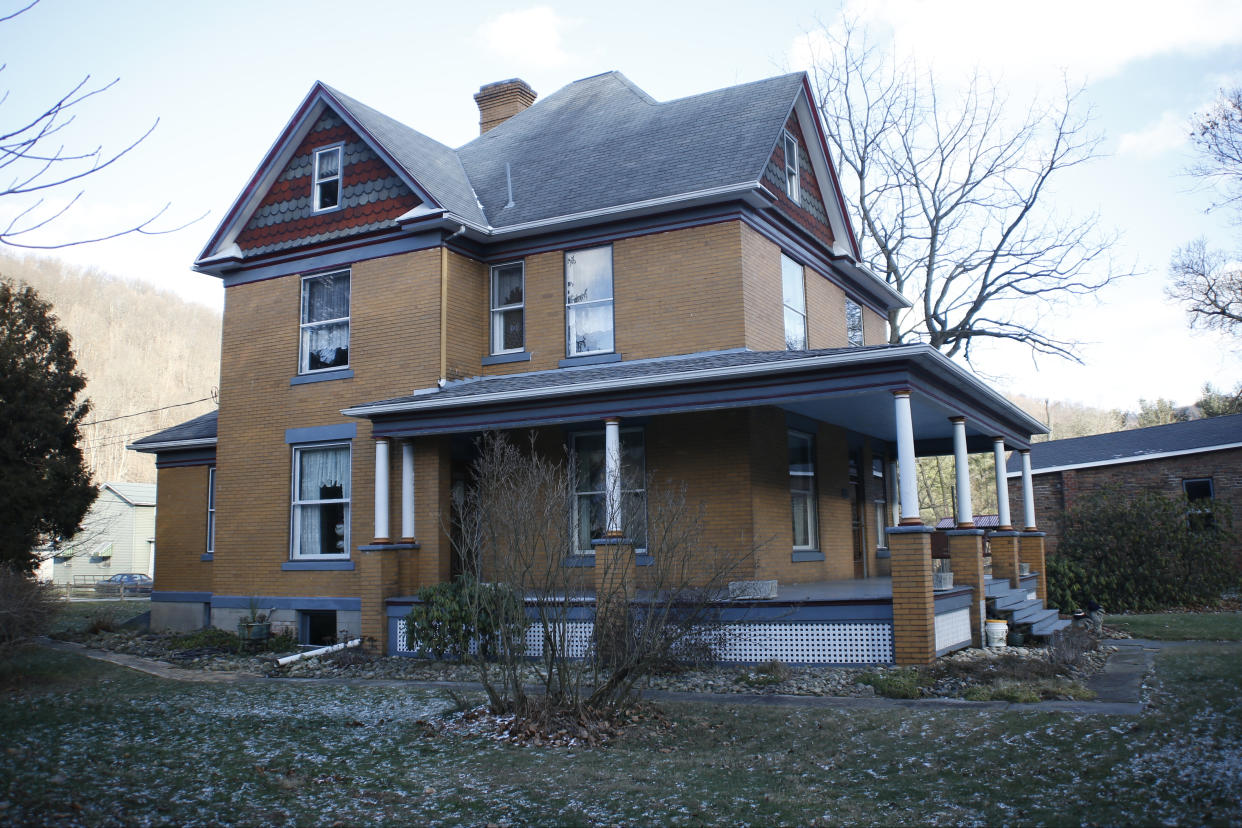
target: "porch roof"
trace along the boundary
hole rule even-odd
[[[372,419],[374,436],[408,436],[461,433],[662,414],[775,405],[790,412],[881,439],[892,440],[896,429],[892,392],[910,389],[917,450],[926,455],[951,453],[952,416],[965,416],[971,451],[989,450],[993,436],[1002,436],[1010,448],[1028,448],[1031,435],[1047,432],[1044,426],[930,346],[918,344],[797,351],[720,351],[469,379],[345,409],[344,415]]]

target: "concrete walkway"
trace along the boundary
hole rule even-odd
[[[1086,682],[1087,687],[1098,694],[1094,701],[1050,701],[1031,703],[953,699],[894,699],[879,697],[834,697],[768,694],[723,694],[646,690],[642,692],[642,698],[655,701],[848,709],[890,709],[897,708],[979,710],[1034,712],[1046,711],[1079,714],[1138,715],[1143,711],[1142,688],[1144,678],[1153,670],[1155,653],[1164,648],[1196,644],[1201,642],[1119,639],[1108,642],[1119,649],[1109,657],[1104,669]],[[424,689],[452,689],[460,691],[482,691],[481,685],[473,682],[424,681],[395,679],[305,678],[275,678],[234,671],[209,671],[181,668],[165,662],[109,651],[90,649],[74,643],[45,639],[41,643],[50,649],[77,654],[174,681],[221,684],[277,682],[287,684],[336,685],[366,687],[412,687]]]

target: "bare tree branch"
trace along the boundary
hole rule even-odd
[[[0,98],[0,168],[9,180],[0,184],[0,205],[7,205],[13,213],[8,219],[0,218],[0,244],[18,248],[47,250],[97,242],[131,234],[158,235],[176,232],[200,220],[204,216],[170,227],[160,228],[155,225],[171,206],[166,204],[147,219],[85,239],[54,241],[32,235],[47,230],[82,198],[84,192],[80,191],[61,207],[49,207],[41,197],[31,203],[22,197],[46,191],[55,191],[74,182],[79,182],[108,168],[127,156],[148,138],[159,123],[158,119],[143,133],[119,151],[105,152],[101,145],[87,151],[70,151],[62,144],[55,144],[56,136],[74,123],[76,111],[84,102],[109,90],[118,83],[119,79],[92,87],[89,74],[36,115],[27,119],[17,118],[15,125],[4,110],[9,98],[7,89]],[[0,24],[10,20],[38,4],[36,0],[23,8],[0,19]]]
[[[1033,352],[1077,360],[1077,342],[1054,338],[1040,321],[1069,298],[1092,294],[1127,273],[1114,268],[1108,258],[1116,238],[1099,231],[1097,216],[1060,220],[1046,208],[1049,188],[1065,171],[1096,158],[1101,138],[1089,130],[1090,113],[1082,110],[1079,91],[1067,88],[1055,104],[1020,108],[1020,117],[998,89],[975,74],[959,94],[947,96],[933,74],[910,63],[901,63],[870,40],[864,26],[848,20],[841,29],[823,29],[828,48],[813,57],[813,80],[828,139],[846,181],[858,188],[854,209],[860,247],[869,266],[912,302],[911,310],[890,312],[890,343],[924,341],[952,356],[960,354],[969,361],[973,343],[1002,339],[1026,345]]]
[[[1191,174],[1219,188],[1223,196],[1212,208],[1242,206],[1242,87],[1231,90],[1222,90],[1220,96],[1210,109],[1191,120],[1191,141],[1201,159],[1189,169]],[[1242,221],[1242,212],[1237,219]]]
[[[1201,238],[1174,252],[1170,265],[1172,282],[1167,291],[1169,297],[1186,305],[1190,318],[1191,327],[1202,327],[1227,333],[1242,334],[1242,267],[1221,251],[1208,248],[1206,240]]]

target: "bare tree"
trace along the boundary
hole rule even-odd
[[[1191,143],[1198,152],[1199,160],[1190,169],[1191,174],[1216,187],[1220,193],[1220,199],[1214,206],[1242,207],[1242,87],[1229,90],[1222,90],[1219,97],[1208,110],[1193,117],[1191,123]]]
[[[1222,251],[1209,248],[1205,239],[1201,238],[1179,249],[1173,254],[1170,265],[1171,282],[1167,288],[1169,297],[1180,302],[1187,308],[1192,328],[1198,326],[1235,335],[1242,335],[1242,266]]]
[[[130,234],[155,235],[170,233],[184,228],[198,219],[169,228],[157,228],[156,224],[171,206],[168,202],[142,222],[116,228],[94,237],[67,241],[52,241],[39,232],[46,231],[82,198],[84,191],[80,190],[61,206],[47,204],[46,196],[77,187],[84,180],[114,165],[141,144],[157,128],[158,119],[144,132],[122,149],[108,152],[101,146],[76,150],[68,149],[62,142],[62,135],[73,123],[84,102],[106,92],[118,83],[119,79],[94,86],[90,74],[35,114],[14,116],[3,108],[9,97],[8,89],[0,97],[0,205],[5,205],[0,217],[0,244],[27,249],[54,249],[106,240]],[[0,20],[1,25],[37,5],[37,0]],[[1,73],[8,64],[0,64]]]
[[[840,30],[824,29],[826,46],[813,55],[812,75],[827,136],[843,174],[865,262],[913,303],[911,310],[890,312],[890,342],[924,341],[948,354],[970,359],[972,345],[980,340],[1023,342],[1034,354],[1050,354],[1078,361],[1075,341],[1056,338],[1042,323],[1047,313],[1075,295],[1090,295],[1126,273],[1114,269],[1108,257],[1116,237],[1100,232],[1097,217],[1063,218],[1046,209],[1050,186],[1068,170],[1096,158],[1100,139],[1090,129],[1077,92],[1070,89],[1054,105],[1010,106],[998,88],[975,75],[960,92],[946,93],[931,72],[898,60],[869,40],[864,26],[848,20]]]

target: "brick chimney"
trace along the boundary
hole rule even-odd
[[[480,115],[480,134],[483,134],[524,110],[533,104],[537,96],[534,90],[525,82],[517,78],[496,82],[482,86],[474,96]]]

